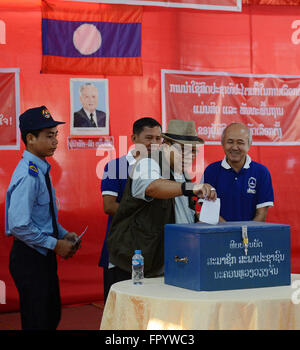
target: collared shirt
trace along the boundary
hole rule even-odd
[[[103,177],[101,183],[101,190],[102,196],[107,195],[115,196],[117,203],[120,203],[126,184],[129,174],[136,161],[131,152],[129,150],[128,154],[122,157],[114,159],[107,163],[104,169]],[[99,266],[107,267],[109,264],[108,252],[106,244],[106,240],[110,227],[112,220],[112,216],[109,215],[108,218],[105,238],[100,257]],[[111,268],[114,265],[110,265]]]
[[[144,158],[138,162],[135,169],[133,174],[132,189],[132,195],[133,197],[149,201],[154,199],[145,194],[146,189],[150,183],[158,179],[163,178],[161,175],[161,170],[158,163],[154,159],[148,158]],[[194,219],[195,211],[189,208],[189,202],[188,197],[184,196],[176,196],[175,199],[175,223],[194,223]],[[183,174],[173,173],[175,181],[180,183],[185,182],[185,178]]]
[[[128,154],[122,157],[114,159],[107,163],[104,169],[104,173],[102,178],[101,187],[101,191],[102,195],[109,195],[117,197],[117,202],[119,203],[121,199],[128,177],[131,167],[137,162],[129,150]]]
[[[274,205],[274,194],[272,184],[271,176],[267,168],[263,165],[253,161],[248,154],[243,168],[239,172],[235,172],[228,163],[225,158],[221,161],[210,164],[205,170],[202,182],[208,183],[216,188],[217,194],[221,201],[220,215],[227,221],[248,221],[253,219],[258,208]]]
[[[6,194],[5,213],[5,231],[8,236],[12,235],[29,246],[35,249],[43,255],[47,255],[47,249],[53,250],[57,243],[57,239],[53,237],[52,218],[50,208],[50,198],[45,179],[45,175],[48,170],[50,171],[50,164],[25,150],[22,158],[16,168],[12,176],[10,184]],[[63,238],[67,231],[57,222],[58,230],[58,239]],[[38,171],[36,176],[29,173],[29,161],[34,163]],[[57,219],[57,211],[55,191],[52,186],[52,190],[54,209]]]

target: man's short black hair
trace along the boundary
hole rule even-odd
[[[22,133],[21,134],[22,141],[24,142],[25,146],[27,146],[27,142],[26,138],[27,134],[31,133],[32,134],[36,137],[38,137],[40,133],[43,129],[37,129],[39,130],[34,130],[26,131]]]
[[[137,134],[137,135],[141,133],[145,127],[154,128],[152,127],[157,127],[157,126],[161,128],[161,124],[159,122],[152,118],[148,117],[144,117],[135,121],[133,125],[133,134]]]

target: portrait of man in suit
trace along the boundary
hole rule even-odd
[[[80,100],[82,108],[74,113],[74,117],[73,124],[74,127],[87,128],[101,128],[106,126],[106,113],[103,111],[97,109],[98,101],[98,89],[96,85],[90,82],[86,82],[80,86]]]

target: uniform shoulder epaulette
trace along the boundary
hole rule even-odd
[[[29,161],[29,165],[28,172],[30,175],[35,177],[38,176],[39,171],[35,163],[31,161]]]

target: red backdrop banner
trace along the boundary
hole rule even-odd
[[[232,122],[240,122],[246,124],[252,132],[254,145],[300,145],[300,76],[253,75],[222,73],[204,73],[172,71],[162,71],[163,124],[166,125],[170,119],[186,119],[195,121],[199,137],[203,138],[207,144],[219,144],[223,129]]]
[[[19,70],[0,70],[0,149],[19,149],[19,137],[17,116],[19,113]]]
[[[103,282],[102,271],[98,266],[100,253],[106,230],[107,216],[104,212],[100,189],[101,177],[105,164],[111,156],[119,156],[120,145],[131,146],[130,138],[134,121],[144,116],[151,116],[161,122],[161,69],[197,72],[228,72],[244,74],[300,75],[299,24],[300,6],[243,6],[243,12],[205,11],[149,6],[145,6],[143,12],[142,52],[143,76],[109,76],[109,101],[110,123],[109,135],[114,137],[115,151],[99,149],[68,150],[68,138],[70,134],[70,80],[75,77],[71,74],[40,74],[42,57],[41,0],[26,0],[22,1],[2,0],[0,4],[0,20],[5,30],[5,44],[0,44],[0,68],[20,67],[20,112],[32,107],[46,105],[54,118],[68,123],[59,128],[59,144],[55,155],[50,159],[52,180],[60,203],[59,221],[68,230],[80,233],[88,226],[81,248],[72,259],[64,260],[58,259],[62,304],[85,303],[103,299]],[[292,272],[300,274],[300,182],[296,180],[300,171],[300,146],[264,146],[252,145],[249,153],[252,159],[265,165],[271,173],[275,195],[275,206],[268,211],[267,221],[291,225],[291,244]],[[8,269],[9,255],[12,239],[4,235],[4,215],[5,195],[13,172],[25,149],[21,142],[21,150],[0,150],[0,280],[6,283],[6,304],[0,304],[0,312],[18,309],[18,295]],[[224,153],[220,145],[204,146],[204,166],[224,158]],[[94,78],[104,78],[100,74]]]
[[[300,4],[299,0],[243,0],[242,3],[244,5],[269,5],[267,6],[274,5],[282,5],[297,6]]]
[[[207,10],[235,11],[241,11],[242,7],[242,0],[75,0],[82,2],[97,2],[115,4],[131,4],[149,6],[173,7],[180,8],[187,8]]]

